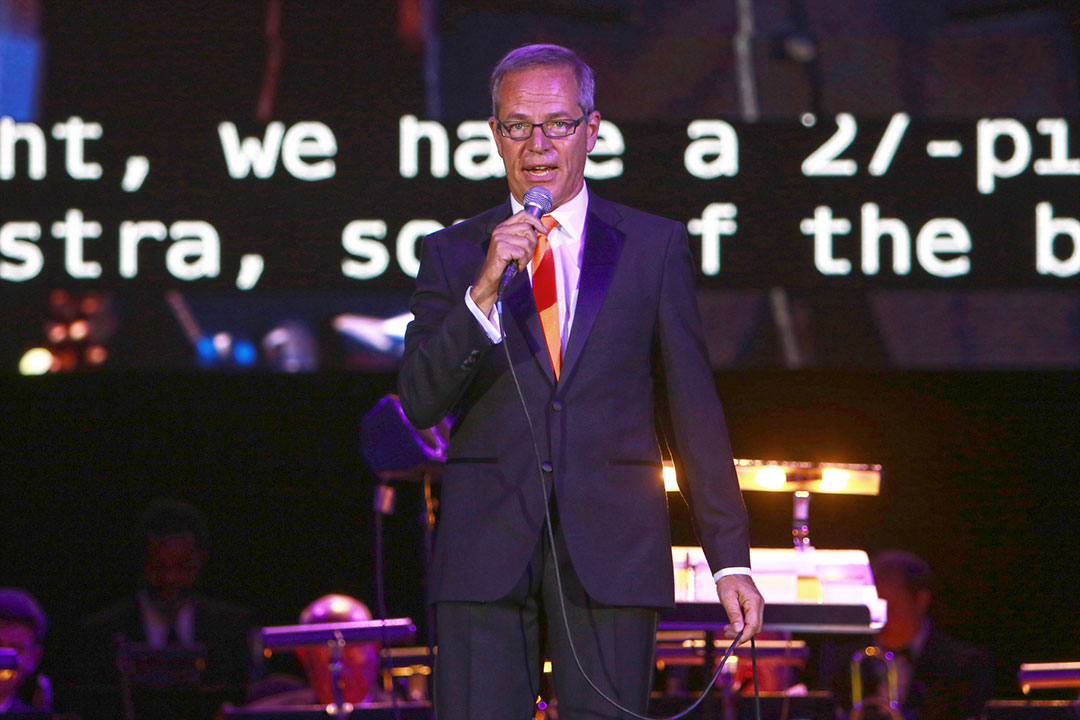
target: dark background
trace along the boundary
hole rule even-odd
[[[262,624],[291,624],[304,604],[327,591],[345,592],[370,600],[374,597],[371,506],[375,482],[358,455],[358,418],[394,385],[390,375],[323,374],[300,376],[236,375],[149,376],[136,374],[49,378],[4,384],[3,541],[0,583],[26,586],[41,599],[53,619],[48,655],[62,658],[77,619],[130,591],[137,575],[131,539],[140,507],[159,494],[176,494],[200,506],[210,516],[214,547],[205,579],[206,590],[251,607]],[[938,590],[933,615],[948,631],[991,648],[997,661],[999,696],[1017,695],[1015,673],[1020,662],[1075,659],[1080,616],[1076,611],[1080,501],[1076,486],[1080,463],[1075,448],[1080,391],[1074,374],[873,372],[833,371],[735,371],[718,375],[738,457],[881,463],[886,473],[880,497],[816,497],[811,504],[812,537],[817,547],[878,549],[900,546],[923,555],[937,570]],[[401,484],[397,512],[387,523],[389,614],[423,617],[419,488]],[[754,545],[784,547],[789,541],[790,499],[787,494],[747,493]],[[694,545],[684,504],[672,495],[674,542]]]
[[[821,548],[907,548],[924,556],[939,574],[934,616],[949,632],[991,648],[998,665],[998,696],[1014,696],[1019,662],[1080,659],[1080,519],[1076,292],[1074,283],[1034,294],[1006,284],[954,292],[927,285],[898,327],[878,321],[884,296],[864,290],[800,286],[792,295],[797,317],[804,317],[803,369],[787,369],[776,327],[768,321],[763,288],[714,297],[705,323],[752,327],[721,360],[717,377],[739,457],[883,464],[885,480],[881,497],[815,498],[811,512],[813,541]],[[374,479],[358,454],[358,418],[394,385],[393,375],[325,369],[312,375],[194,371],[195,361],[164,309],[160,291],[152,286],[122,297],[126,327],[116,341],[117,363],[97,373],[18,379],[7,362],[0,385],[0,584],[25,586],[41,599],[52,620],[45,668],[57,674],[79,620],[131,591],[137,572],[131,541],[138,512],[162,493],[184,497],[208,513],[214,538],[206,590],[250,607],[262,624],[291,623],[308,601],[331,590],[373,600],[371,507]],[[1078,117],[1072,4],[837,2],[756,4],[762,121],[792,124],[803,110],[848,111],[882,122],[899,109],[918,120],[966,123],[987,115]],[[192,145],[189,130],[230,118],[257,133],[255,109],[268,46],[261,32],[269,3],[44,3],[38,28],[47,48],[38,122],[78,115],[105,123],[107,133],[128,124],[180,156],[207,152],[205,143]],[[294,120],[349,115],[360,129],[410,112],[452,123],[487,109],[454,110],[455,84],[481,88],[491,54],[515,44],[524,16],[495,12],[495,3],[441,3],[432,34],[416,39],[393,3],[283,4],[284,61],[273,117]],[[713,116],[740,120],[732,76],[733,9],[704,3],[657,4],[631,2],[538,3],[544,19],[526,39],[597,40],[595,58],[609,117],[644,123]],[[388,608],[393,615],[423,616],[418,488],[401,486],[397,514],[388,520]],[[785,546],[789,541],[790,500],[785,494],[747,494],[755,546]],[[774,44],[792,30],[809,29],[821,44],[816,67],[775,55]],[[40,332],[41,317],[12,310],[12,289],[3,287],[5,348]],[[948,337],[936,355],[898,355],[940,326]],[[632,102],[631,85],[611,70],[633,59],[647,104]],[[680,499],[671,500],[675,542],[693,543]],[[159,353],[170,373],[143,362],[125,365],[124,352]],[[423,78],[432,56],[442,61],[439,94]],[[368,147],[373,162],[394,162],[396,147]],[[1,220],[24,216],[0,194]],[[640,40],[632,58],[619,38]],[[665,97],[672,76],[687,80]],[[743,309],[749,318],[722,314],[724,308]],[[34,289],[43,308],[47,286]]]

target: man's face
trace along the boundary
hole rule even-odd
[[[495,122],[525,121],[535,123],[559,119],[576,119],[584,113],[577,100],[577,82],[572,68],[539,66],[506,75],[502,81],[498,97],[499,118],[490,118],[489,123],[500,155],[504,162],[510,191],[519,202],[526,190],[541,185],[551,191],[556,208],[574,197],[583,185],[586,156],[596,143],[600,119],[599,112],[593,111],[570,137],[549,139],[538,126],[527,140],[518,140],[502,137]]]
[[[148,552],[145,576],[154,600],[167,606],[171,606],[179,602],[194,587],[199,571],[206,562],[206,552],[197,547],[194,535],[190,533],[182,533],[159,537],[151,537],[148,544]]]
[[[930,595],[929,590],[922,590],[912,593],[900,578],[887,575],[875,578],[878,596],[887,601],[887,622],[879,633],[881,644],[891,648],[901,648],[907,646],[920,631],[928,610]]]
[[[26,624],[12,621],[0,620],[0,647],[14,649],[18,655],[18,667],[15,672],[7,671],[0,671],[0,701],[6,700],[10,696],[15,693],[27,676],[34,672],[42,654],[42,649],[38,642],[33,628]]]

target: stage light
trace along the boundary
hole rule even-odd
[[[88,363],[92,365],[100,365],[104,363],[107,358],[107,351],[103,346],[97,345],[88,346],[84,356]]]
[[[664,463],[662,470],[662,472],[665,490],[669,492],[675,492],[679,491],[676,473],[674,466],[668,463]]]
[[[763,489],[774,491],[783,489],[787,481],[787,475],[785,471],[782,467],[774,465],[768,465],[759,468],[754,475],[754,482]]]
[[[257,359],[257,353],[255,347],[250,341],[241,339],[235,342],[233,346],[233,355],[234,359],[238,365],[248,367],[254,365]]]
[[[62,342],[67,338],[67,328],[63,323],[53,322],[48,325],[46,332],[47,337],[49,341],[55,344]]]
[[[820,482],[818,483],[817,490],[821,492],[829,492],[842,493],[847,489],[851,474],[849,471],[837,468],[823,468]]]
[[[228,355],[232,345],[232,336],[227,332],[219,332],[214,335],[212,339],[213,347],[217,354],[221,356],[225,356]]]
[[[1080,687],[1080,662],[1054,662],[1050,663],[1027,663],[1021,664],[1018,676],[1022,691],[1026,696],[1032,689],[1064,689]]]
[[[857,465],[853,464],[750,460],[737,459],[735,463],[741,490],[776,492],[793,492],[799,490],[839,494],[878,495],[881,481],[881,465]],[[785,475],[784,482],[778,481],[778,476],[762,475],[762,473],[776,473],[780,471]]]
[[[205,365],[212,363],[217,353],[215,347],[213,338],[209,336],[203,336],[198,341],[196,345],[197,352],[199,357],[200,363]]]
[[[71,323],[68,329],[68,333],[72,340],[79,341],[86,339],[89,331],[89,326],[86,320],[80,319]]]
[[[44,348],[32,348],[25,353],[20,360],[19,365],[19,372],[23,375],[43,375],[49,372],[52,367],[54,358],[51,352]]]
[[[81,302],[81,307],[83,314],[90,315],[97,313],[102,307],[102,302],[100,297],[94,293],[89,293],[84,296]]]

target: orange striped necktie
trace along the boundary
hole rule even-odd
[[[534,296],[555,378],[558,379],[561,367],[561,337],[554,262],[547,233],[540,233],[532,262],[532,282]],[[545,215],[541,220],[549,233],[558,223],[551,215]]]

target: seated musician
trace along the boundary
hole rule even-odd
[[[264,695],[247,704],[246,708],[262,708],[305,705],[328,705],[335,702],[332,682],[330,649],[325,646],[311,646],[296,649],[296,654],[303,668],[307,681],[306,685],[299,681],[290,683],[288,679],[276,676],[260,685],[255,694]],[[342,652],[341,686],[344,702],[360,706],[390,699],[379,683],[378,643],[347,643]],[[330,593],[315,600],[300,613],[300,624],[368,621],[372,619],[372,614],[364,603],[350,596]],[[274,692],[282,686],[290,686],[287,690]],[[265,694],[269,690],[274,694]]]

